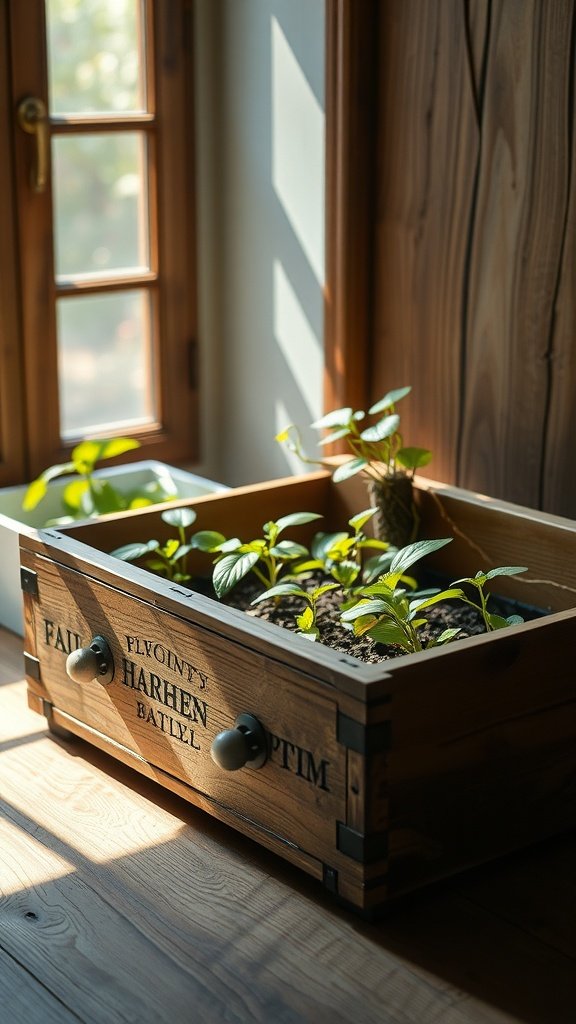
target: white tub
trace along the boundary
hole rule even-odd
[[[68,476],[49,483],[47,495],[33,511],[25,512],[22,508],[22,502],[28,485],[21,485],[0,489],[0,625],[23,636],[23,620],[18,536],[27,527],[42,528],[48,520],[62,515],[61,493],[74,477]],[[95,476],[109,479],[120,492],[125,493],[144,487],[149,483],[159,482],[168,490],[172,484],[178,498],[188,498],[228,490],[226,486],[178,468],[153,460],[146,460],[128,464],[95,470]]]

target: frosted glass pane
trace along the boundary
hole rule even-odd
[[[68,278],[76,274],[96,273],[107,274],[122,270],[149,269],[149,254],[146,210],[147,198],[145,159],[145,138],[142,132],[65,135],[52,138],[56,275]]]
[[[141,0],[46,0],[50,111],[51,115],[142,112],[146,108],[144,75],[145,63],[143,52],[144,38]]]
[[[57,306],[61,436],[65,438],[75,437],[110,427],[118,431],[128,430],[131,425],[150,423],[156,419],[152,383],[152,354],[150,302],[147,292],[134,289],[115,293],[59,299]]]

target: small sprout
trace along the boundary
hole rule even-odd
[[[297,615],[295,620],[298,627],[297,633],[313,641],[319,639],[320,631],[317,624],[317,606],[320,599],[325,593],[338,588],[338,582],[323,584],[310,591],[305,590],[294,583],[280,584],[271,588],[253,600],[251,604],[256,604],[269,599],[279,599],[289,596],[300,598],[306,602],[306,606],[303,612]]]
[[[266,590],[276,586],[281,575],[295,574],[295,566],[303,560],[309,559],[309,552],[306,547],[293,541],[277,539],[287,527],[303,525],[322,517],[318,513],[298,512],[282,517],[276,521],[269,521],[263,525],[263,537],[243,544],[238,538],[232,542],[226,541],[221,544],[213,572],[213,583],[216,594],[220,599],[231,591],[251,571]]]
[[[478,595],[479,604],[470,599],[462,591],[462,600],[469,605],[479,611],[482,616],[487,632],[497,630],[512,625],[517,625],[523,623],[523,618],[518,615],[513,615],[507,618],[489,612],[487,605],[488,597],[484,592],[484,588],[487,582],[496,577],[517,575],[526,571],[527,567],[517,566],[506,566],[495,568],[486,572],[479,571],[474,577],[463,578],[455,581],[455,584],[466,584],[475,589]]]
[[[187,559],[190,552],[195,546],[192,538],[187,542],[185,530],[195,522],[197,515],[195,511],[186,507],[165,510],[161,515],[162,520],[177,530],[177,537],[168,539],[162,546],[156,539],[141,543],[128,544],[111,551],[113,556],[125,561],[134,562],[144,558],[145,567],[173,582],[184,583],[191,578],[187,568]],[[153,557],[147,558],[150,553]]]

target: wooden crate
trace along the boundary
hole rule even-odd
[[[430,563],[452,578],[499,565],[528,565],[527,575],[499,580],[499,592],[551,613],[523,625],[377,665],[367,665],[110,557],[107,553],[123,542],[169,536],[155,509],[21,538],[21,555],[26,627],[25,655],[30,705],[48,718],[50,725],[82,737],[309,872],[342,900],[369,914],[380,910],[388,901],[416,887],[575,825],[576,818],[576,685],[571,651],[576,632],[576,528],[575,523],[421,480],[416,490],[424,537],[455,537]],[[326,471],[187,501],[199,514],[194,529],[213,529],[248,540],[260,535],[263,522],[294,511],[318,511],[325,516],[322,529],[338,529],[368,503],[358,477],[336,487]],[[245,712],[257,717],[264,730],[266,762],[225,772],[211,758],[211,744]],[[87,646],[96,634],[109,641],[115,668],[112,682],[75,682],[65,673],[68,653]],[[316,523],[298,529],[304,542],[319,527]]]

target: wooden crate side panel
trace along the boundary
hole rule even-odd
[[[435,658],[433,651],[410,667],[398,665],[391,684],[391,747],[388,772],[390,808],[389,891],[398,893],[576,825],[576,689],[572,653],[576,624],[576,613],[566,612],[556,618],[511,632],[497,648],[484,640],[455,646],[449,658]]]
[[[429,559],[429,563],[455,579],[499,566],[524,565],[528,571],[521,576],[496,578],[492,587],[499,593],[548,611],[559,611],[576,606],[576,524],[572,521],[459,490],[436,484],[428,486],[421,479],[416,494],[421,516],[421,536],[426,537],[453,537],[453,542]]]

